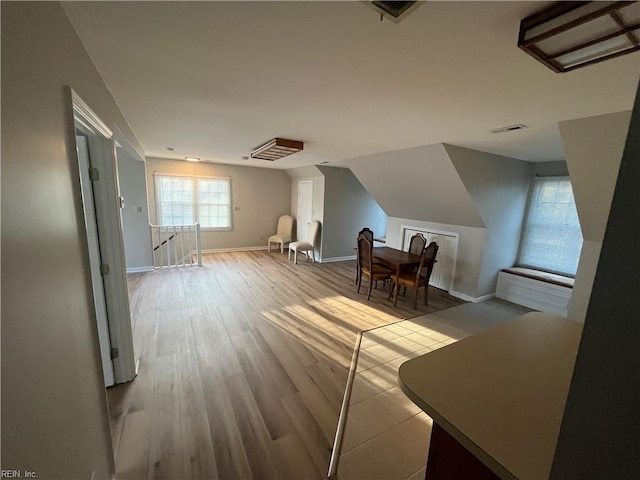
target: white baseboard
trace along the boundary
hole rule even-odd
[[[145,266],[141,267],[134,267],[126,268],[126,272],[127,274],[149,272],[154,270],[154,266]]]
[[[479,303],[490,299],[496,296],[495,292],[490,294],[485,295],[478,297],[472,297],[469,295],[453,290],[448,291],[450,295],[468,302]]]
[[[203,254],[214,253],[238,252],[243,251],[253,251],[268,250],[268,246],[253,246],[251,247],[236,247],[232,248],[210,249],[203,249],[202,252]],[[274,248],[272,251],[276,251]],[[279,247],[278,249],[277,248],[279,254]],[[286,254],[286,249],[285,252]]]
[[[356,255],[352,255],[348,256],[340,257],[322,258],[321,263],[339,262],[342,261],[354,260],[356,259]]]

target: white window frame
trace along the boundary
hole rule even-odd
[[[231,231],[233,226],[232,207],[232,198],[231,177],[220,177],[210,176],[190,175],[170,173],[164,173],[154,172],[154,187],[156,214],[156,223],[162,226],[162,203],[159,197],[159,192],[157,186],[158,178],[163,177],[186,178],[192,180],[194,185],[192,201],[194,208],[194,223],[200,223],[201,231]],[[215,180],[224,181],[228,184],[229,200],[227,207],[228,211],[229,225],[224,227],[218,227],[204,226],[200,219],[200,204],[199,200],[200,186],[200,180]]]
[[[535,177],[531,183],[526,209],[522,224],[522,230],[517,260],[517,266],[543,271],[570,277],[575,277],[576,272],[563,271],[559,269],[548,268],[547,266],[536,265],[523,261],[524,252],[523,251],[527,236],[527,227],[533,206],[534,197],[536,190],[536,182],[553,181],[570,181],[569,176],[549,176],[547,177]],[[579,264],[580,253],[583,242],[582,240],[576,259]],[[577,227],[581,234],[579,219]],[[575,208],[575,195],[573,195],[574,205]]]

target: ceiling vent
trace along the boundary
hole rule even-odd
[[[417,7],[422,2],[414,1],[374,1],[370,2],[365,2],[381,14],[381,20],[386,17],[395,22],[398,22],[403,19]]]
[[[514,124],[516,125],[512,125],[498,128],[490,130],[491,133],[500,133],[507,132],[524,129],[528,127],[527,126],[522,124]]]
[[[273,161],[298,152],[303,150],[303,142],[279,138],[275,138],[255,148],[250,154],[251,158],[261,159],[271,161]]]

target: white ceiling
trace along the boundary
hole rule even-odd
[[[378,14],[360,2],[69,2],[63,6],[97,67],[148,156],[170,158],[199,157],[208,161],[285,168],[328,162],[335,164],[353,157],[443,142],[531,161],[563,159],[557,125],[559,121],[631,109],[640,74],[640,52],[568,73],[557,75],[516,47],[520,19],[544,7],[544,2],[426,2],[400,23],[379,20]],[[240,159],[254,147],[276,136],[305,141],[304,151],[274,162]],[[528,125],[527,130],[491,135],[490,129],[518,123]]]

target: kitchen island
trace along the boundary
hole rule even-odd
[[[398,372],[399,385],[405,394],[434,420],[426,474],[426,480],[461,478],[542,480],[549,476],[582,330],[582,323],[535,311],[487,331],[408,361],[401,365]]]

